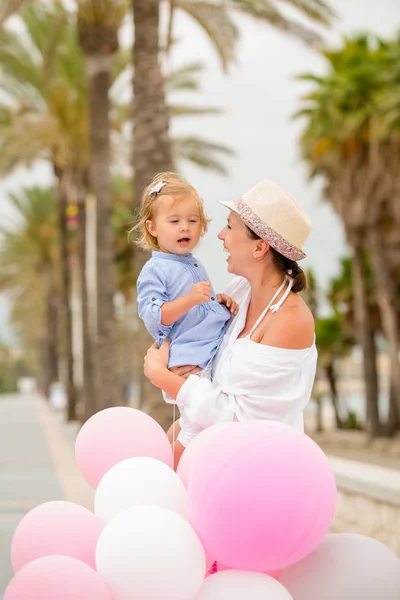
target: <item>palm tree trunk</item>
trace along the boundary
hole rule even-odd
[[[45,324],[46,332],[44,341],[43,356],[44,370],[43,385],[46,396],[48,397],[51,384],[58,379],[59,364],[58,363],[58,299],[54,284],[54,279],[53,266],[49,264],[46,285],[46,320]]]
[[[378,378],[376,360],[376,349],[374,336],[369,319],[363,257],[363,250],[361,244],[356,244],[353,248],[354,252],[353,261],[354,308],[357,336],[363,352],[363,372],[367,407],[366,405],[367,424],[371,437],[377,437],[381,432],[381,426],[379,418],[378,405],[379,392],[378,389]]]
[[[96,411],[123,403],[122,386],[119,377],[117,343],[117,331],[114,307],[114,297],[116,282],[114,258],[113,232],[111,225],[112,199],[110,179],[110,135],[109,112],[109,95],[111,60],[109,55],[100,53],[86,56],[86,67],[90,101],[91,181],[97,201],[97,308],[96,379]]]
[[[325,366],[325,374],[330,388],[332,404],[334,409],[335,415],[336,427],[339,429],[343,427],[343,423],[340,417],[339,408],[339,402],[337,390],[336,376],[334,367],[334,363],[331,359]]]
[[[393,384],[393,379],[392,376],[390,381],[389,396],[389,407],[388,418],[387,423],[385,429],[385,434],[391,438],[400,428],[400,421],[396,403],[396,398],[395,387]]]
[[[130,395],[130,391],[133,377],[133,368],[132,345],[132,328],[130,311],[131,305],[130,298],[124,295],[123,302],[123,312],[122,335],[122,348],[123,354],[122,359],[123,371],[124,393],[126,399],[128,399]]]
[[[133,116],[133,163],[135,175],[134,182],[135,208],[138,208],[143,190],[157,172],[173,170],[173,160],[172,149],[169,133],[169,111],[165,100],[164,81],[159,62],[159,0],[132,0],[135,33],[134,54],[134,74],[133,81],[134,93]],[[158,390],[141,374],[141,397],[140,404],[166,429],[171,423],[171,408],[165,404]],[[142,365],[144,356],[153,339],[145,332],[144,325],[140,322],[136,346],[136,360]],[[138,274],[148,258],[148,254],[138,250],[135,262],[135,270]]]
[[[77,186],[78,214],[78,245],[80,280],[80,287],[82,318],[82,342],[83,364],[83,408],[81,416],[84,422],[96,413],[96,399],[95,376],[93,356],[93,349],[94,345],[90,335],[89,319],[88,300],[87,278],[86,265],[87,260],[86,251],[86,221],[85,188],[79,180]]]
[[[135,174],[135,179],[134,183],[136,204],[139,204],[142,191],[157,172],[173,170],[173,162],[172,147],[169,135],[169,111],[166,103],[164,89],[164,81],[159,62],[159,0],[133,0],[133,12],[135,32],[134,53],[133,61],[134,65],[133,87],[134,91],[133,116],[134,129],[133,142],[133,162]]]
[[[400,417],[400,360],[399,356],[400,350],[399,321],[397,307],[396,287],[390,273],[389,268],[382,249],[382,241],[377,228],[373,228],[370,233],[369,238],[371,254],[371,261],[378,290],[377,299],[381,314],[383,329],[388,346],[388,351],[390,360],[392,393],[394,404],[397,409],[398,417]]]
[[[65,349],[66,365],[66,372],[64,384],[67,398],[67,420],[70,421],[76,420],[76,390],[74,380],[74,364],[72,334],[72,315],[70,298],[71,290],[71,284],[69,258],[67,232],[67,200],[68,196],[67,185],[67,178],[65,173],[60,173],[58,190],[59,194],[59,217],[60,239],[61,269],[62,290],[61,303],[62,320],[64,332],[63,341]]]

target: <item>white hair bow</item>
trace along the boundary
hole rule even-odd
[[[168,184],[167,183],[162,181],[152,187],[149,192],[149,194],[155,194],[159,193],[164,186]]]

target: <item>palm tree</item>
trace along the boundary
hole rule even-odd
[[[326,76],[305,75],[301,78],[313,82],[313,90],[303,99],[305,107],[297,114],[307,118],[302,137],[302,151],[311,168],[311,176],[321,175],[324,179],[326,196],[341,217],[354,255],[354,292],[359,341],[363,347],[365,381],[369,382],[372,360],[371,330],[367,320],[368,310],[366,304],[365,276],[362,257],[364,249],[368,244],[373,269],[379,292],[377,298],[380,307],[384,332],[388,343],[397,408],[400,415],[400,380],[398,308],[396,302],[393,267],[388,261],[389,255],[385,246],[387,241],[398,235],[396,197],[393,193],[398,170],[394,168],[393,151],[393,129],[382,136],[380,124],[386,118],[380,102],[380,96],[386,86],[384,75],[394,67],[388,52],[389,45],[381,40],[367,36],[360,36],[354,39],[346,40],[342,49],[335,52],[324,52],[330,69]],[[372,385],[366,385],[368,406],[373,407],[375,403],[376,388]]]
[[[332,404],[335,412],[336,424],[337,428],[343,428],[349,415],[343,416],[340,409],[337,379],[337,365],[340,360],[348,354],[353,344],[353,340],[344,330],[339,313],[335,313],[331,316],[317,319],[316,324],[316,335],[318,354],[319,368],[323,370],[324,374],[329,386]]]
[[[84,54],[86,79],[89,94],[90,140],[91,155],[90,166],[90,179],[97,202],[96,216],[97,230],[97,326],[96,353],[96,403],[98,409],[123,404],[123,397],[118,375],[116,324],[114,305],[114,298],[116,279],[112,230],[110,226],[112,207],[110,168],[111,164],[110,147],[110,103],[109,92],[112,79],[112,56],[118,51],[118,31],[125,13],[126,5],[123,0],[78,0],[78,29],[80,45]]]
[[[364,380],[366,396],[366,406],[367,426],[373,437],[383,432],[379,414],[379,384],[376,354],[376,336],[381,330],[381,320],[376,298],[377,292],[368,254],[364,251],[361,256],[361,264],[356,265],[356,261],[349,258],[341,259],[339,275],[330,281],[327,297],[336,314],[340,315],[342,326],[348,336],[362,335],[362,347],[364,351]],[[362,303],[362,310],[366,312],[362,316],[363,327],[358,320],[360,316],[360,307],[358,303]],[[363,296],[356,299],[355,291],[363,290]],[[361,275],[361,281],[353,281]]]
[[[20,307],[35,327],[31,331],[40,354],[42,367],[41,378],[43,389],[47,393],[52,382],[59,378],[59,343],[58,334],[60,291],[59,266],[60,258],[57,222],[58,218],[57,199],[54,189],[28,188],[18,194],[10,195],[9,199],[15,215],[15,221],[0,227],[0,290],[10,293],[16,306]]]
[[[74,419],[76,415],[76,392],[74,384],[74,373],[72,343],[72,330],[70,270],[67,237],[66,208],[74,193],[74,182],[78,174],[87,172],[88,162],[86,90],[81,76],[83,64],[77,51],[77,43],[71,27],[70,15],[57,3],[50,7],[36,2],[35,6],[24,6],[19,15],[26,32],[25,37],[3,27],[0,31],[0,60],[2,64],[1,83],[5,98],[0,107],[1,120],[0,125],[1,137],[0,170],[5,174],[20,164],[30,165],[34,159],[43,158],[51,162],[58,181],[58,197],[63,301],[61,307],[63,326],[65,330],[65,352],[67,359],[66,387],[68,399],[68,419]]]
[[[325,26],[329,26],[335,15],[328,3],[321,0],[308,0],[301,2],[294,0],[286,0],[286,4],[297,12],[301,20],[306,20],[307,26],[296,19],[291,19],[285,12],[280,10],[279,2],[267,0],[161,0],[160,5],[168,5],[169,15],[168,31],[166,46],[167,50],[171,47],[173,36],[173,24],[176,11],[182,11],[189,15],[204,31],[212,43],[225,71],[236,58],[236,43],[239,37],[239,32],[234,20],[235,13],[248,15],[273,27],[285,33],[296,37],[308,44],[313,45],[320,43],[322,38],[308,25],[316,23]]]
[[[80,274],[84,331],[88,322],[85,264],[85,198],[88,188],[91,153],[89,143],[89,103],[83,56],[79,46],[73,15],[65,10],[57,2],[51,6],[35,3],[35,9],[27,5],[19,14],[28,34],[25,38],[4,29],[1,33],[2,39],[0,54],[4,68],[2,74],[3,89],[12,102],[6,102],[0,107],[1,118],[2,148],[0,167],[3,172],[7,172],[19,163],[30,164],[34,159],[42,157],[51,161],[58,180],[60,239],[62,255],[65,324],[68,332],[65,352],[69,356],[67,381],[69,418],[75,418],[75,396],[73,383],[72,325],[70,297],[70,263],[67,248],[67,206],[72,203],[79,204]],[[96,412],[96,396],[92,382],[94,367],[91,363],[95,354],[95,348],[88,335],[84,335],[83,351],[85,367],[84,372],[85,410],[87,417]],[[129,63],[129,57],[121,53],[113,63],[113,83],[117,82],[120,75]],[[38,49],[32,54],[31,47]]]

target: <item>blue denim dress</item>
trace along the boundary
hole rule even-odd
[[[209,365],[216,353],[226,330],[227,324],[231,316],[230,312],[224,305],[219,304],[215,292],[211,287],[211,300],[193,307],[172,325],[168,326],[161,324],[161,307],[165,302],[169,302],[189,293],[193,285],[201,281],[209,281],[207,272],[198,260],[190,254],[180,255],[170,254],[153,250],[152,257],[144,266],[137,280],[138,309],[140,318],[144,321],[146,328],[160,346],[166,338],[171,339],[169,367],[188,365],[197,365],[204,369]]]

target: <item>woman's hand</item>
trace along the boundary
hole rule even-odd
[[[161,389],[172,398],[176,399],[180,390],[185,383],[185,377],[173,372],[168,369],[169,353],[171,340],[167,338],[159,349],[156,342],[148,350],[144,359],[144,373],[156,387]],[[178,369],[186,372],[187,376],[200,370],[198,366],[178,367]]]
[[[189,365],[184,365],[186,366],[173,367],[169,370],[173,373],[177,375],[186,379],[191,375],[196,374],[202,371],[202,370],[199,366]]]
[[[237,303],[229,296],[225,294],[221,293],[223,294],[217,294],[217,296],[218,302],[224,304],[230,311],[234,316],[238,313],[239,307]]]
[[[168,370],[169,350],[171,340],[166,339],[159,349],[157,343],[154,343],[148,350],[144,359],[144,374],[157,386],[157,376],[164,371]]]

